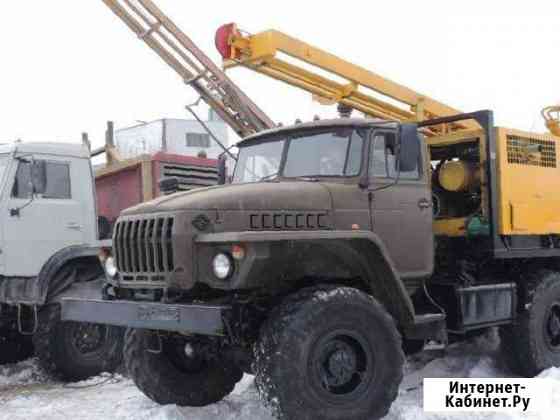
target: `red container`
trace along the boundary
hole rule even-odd
[[[153,155],[146,155],[135,159],[118,162],[96,171],[96,184],[97,206],[98,215],[106,218],[112,226],[122,210],[140,203],[157,197],[163,194],[158,187],[158,181],[164,178],[175,177],[179,180],[179,189],[184,190],[215,185],[218,179],[218,161],[214,159],[209,159],[171,154],[160,152]]]

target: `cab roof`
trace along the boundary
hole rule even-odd
[[[82,144],[70,143],[40,142],[31,142],[29,143],[20,143],[0,144],[0,154],[11,153],[15,152],[25,154],[41,154],[63,156],[82,158],[90,158],[90,152],[86,146]]]
[[[289,134],[290,132],[316,128],[343,127],[386,127],[395,128],[398,126],[398,122],[380,119],[368,118],[336,118],[332,119],[319,120],[296,124],[288,126],[281,126],[266,130],[260,132],[249,136],[237,143],[237,146],[242,146],[257,141],[262,137],[274,136],[283,134],[284,133]]]

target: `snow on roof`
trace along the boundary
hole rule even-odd
[[[31,142],[29,143],[18,143],[4,144],[0,145],[0,154],[5,153],[11,153],[15,151],[18,153],[29,154],[42,154],[66,156],[81,158],[90,158],[90,152],[86,146],[82,144],[70,143],[40,142]]]

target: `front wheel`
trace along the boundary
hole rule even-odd
[[[560,273],[547,270],[540,270],[527,278],[529,285],[529,294],[524,311],[519,314],[515,323],[500,328],[501,347],[505,360],[514,372],[521,375],[531,377],[535,376],[547,368],[560,366]]]
[[[124,330],[118,327],[96,324],[67,321],[62,321],[60,317],[60,304],[51,304],[41,309],[39,313],[39,322],[38,329],[33,338],[36,353],[41,367],[49,373],[67,381],[76,381],[86,379],[104,372],[114,372],[122,363],[122,354]]]
[[[274,311],[262,327],[260,339],[255,350],[256,383],[260,394],[279,418],[293,420],[316,419],[321,420],[350,419],[355,420],[378,419],[386,415],[397,394],[403,374],[404,355],[401,346],[401,339],[393,319],[373,297],[353,288],[340,287],[323,289],[312,288],[303,290],[290,297]]]
[[[205,406],[219,401],[232,392],[236,383],[242,378],[243,372],[229,361],[219,355],[213,343],[208,339],[203,337],[172,335],[160,335],[156,332],[139,329],[130,329],[126,332],[124,356],[126,368],[137,387],[148,397],[159,404],[176,404],[180,406]]]

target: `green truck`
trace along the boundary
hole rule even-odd
[[[450,338],[456,339],[493,326],[500,326],[504,350],[511,367],[528,376],[552,365],[560,365],[560,303],[560,275],[554,271],[554,260],[527,257],[506,261],[493,252],[494,219],[470,223],[468,236],[452,238],[435,237],[431,158],[420,133],[421,127],[475,119],[484,130],[489,157],[496,154],[492,112],[484,111],[413,124],[351,118],[317,121],[263,131],[241,141],[232,183],[172,194],[122,211],[113,235],[113,255],[106,259],[104,299],[63,299],[63,319],[127,327],[124,355],[126,367],[138,388],[157,403],[197,407],[217,402],[229,394],[245,372],[254,374],[260,395],[281,419],[371,419],[384,417],[397,395],[406,354],[421,350],[427,340],[445,346]],[[456,149],[453,144],[445,150],[479,160],[478,149]],[[490,159],[486,173],[490,183],[495,172]],[[525,281],[529,262],[540,262],[530,270],[531,282]]]

